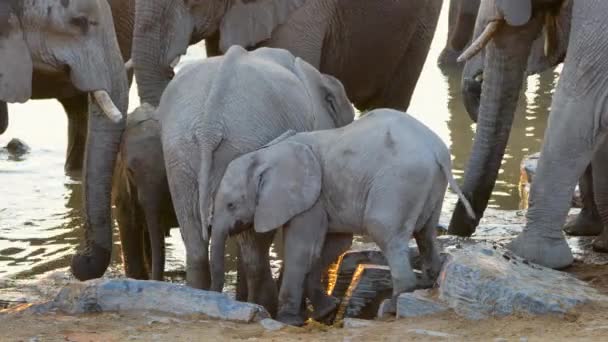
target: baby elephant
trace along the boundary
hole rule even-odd
[[[257,232],[268,232],[283,226],[285,250],[285,269],[280,290],[278,319],[287,323],[301,322],[298,318],[305,279],[321,253],[327,233],[344,233],[369,234],[382,250],[388,260],[393,281],[393,297],[385,307],[394,313],[394,305],[397,295],[415,289],[416,278],[410,264],[408,242],[413,235],[416,239],[422,259],[422,271],[428,279],[436,279],[441,265],[436,244],[436,230],[446,189],[448,183],[466,205],[469,215],[474,216],[473,211],[453,179],[449,151],[441,139],[424,125],[407,114],[389,109],[373,110],[359,120],[341,128],[303,133],[287,132],[261,149],[242,156],[230,163],[225,173],[216,196],[212,226],[212,289],[221,289],[224,278],[224,246],[228,235],[233,235],[253,226]]]

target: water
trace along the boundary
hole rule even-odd
[[[30,145],[32,151],[21,160],[11,160],[5,151],[0,151],[0,279],[9,276],[26,277],[67,266],[81,235],[80,203],[82,194],[80,181],[71,179],[64,174],[63,168],[66,143],[66,117],[60,104],[54,100],[43,100],[8,106],[11,116],[9,129],[0,139],[0,146],[4,146],[12,137],[18,137]],[[447,31],[447,2],[446,0],[431,50],[413,98],[409,112],[430,127],[442,138],[452,151],[454,172],[457,178],[462,176],[472,144],[475,127],[463,107],[460,92],[460,73],[444,75],[436,65],[436,60],[445,42]],[[558,76],[558,71],[528,78],[528,86],[519,103],[510,140],[490,206],[507,210],[518,209],[520,205],[518,187],[520,174],[519,163],[524,156],[539,150],[545,128],[552,92]],[[174,229],[167,241],[167,267],[168,271],[183,270],[185,252],[178,230]],[[200,45],[189,48],[188,56],[183,57],[183,62],[204,56],[204,47]],[[130,111],[140,103],[133,87],[130,99]],[[120,266],[119,248],[114,248],[113,266]],[[115,245],[120,245],[115,234]]]

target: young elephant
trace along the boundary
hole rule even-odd
[[[390,265],[393,282],[392,307],[399,293],[414,290],[416,278],[409,261],[408,242],[412,235],[416,238],[422,258],[424,275],[430,280],[435,280],[441,266],[435,239],[437,226],[448,182],[460,199],[465,200],[452,176],[449,151],[439,137],[422,124],[407,114],[389,109],[380,109],[371,112],[359,120],[343,128],[305,133],[288,132],[261,149],[238,158],[228,166],[215,198],[212,235],[212,289],[221,290],[224,277],[224,246],[227,236],[241,232],[253,226],[256,232],[263,233],[284,227],[285,268],[279,296],[279,319],[290,324],[298,314],[305,278],[323,249],[329,248],[324,242],[326,234],[345,232],[370,235],[383,251]]]
[[[165,237],[169,232],[170,228],[178,226],[167,181],[160,134],[160,127],[153,107],[145,103],[127,116],[127,126],[123,135],[116,167],[113,188],[113,201],[120,234],[125,272],[129,278],[163,280],[165,257]]]
[[[163,94],[158,109],[161,126],[161,139],[170,190],[186,250],[186,276],[188,286],[205,289],[209,287],[208,230],[210,207],[227,165],[240,155],[256,150],[288,130],[307,131],[340,127],[353,121],[354,111],[340,82],[333,77],[323,74],[301,59],[282,49],[262,48],[249,52],[238,46],[232,46],[225,55],[194,62],[183,67],[171,82]],[[242,258],[249,270],[256,270],[247,273],[249,301],[264,305],[272,312],[277,299],[275,286],[270,270],[268,251],[273,234],[255,234],[239,241]]]

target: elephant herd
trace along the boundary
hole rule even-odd
[[[443,68],[463,68],[462,88],[464,104],[477,128],[461,192],[452,177],[448,150],[436,134],[403,112],[407,109],[433,40],[443,0],[42,0],[36,1],[0,0],[0,135],[10,123],[7,102],[24,102],[29,99],[56,98],[63,104],[69,120],[65,172],[83,175],[85,244],[72,260],[71,271],[80,281],[101,277],[109,266],[112,247],[112,205],[119,229],[126,276],[141,279],[163,280],[166,233],[179,225],[186,249],[186,283],[192,287],[222,291],[224,278],[224,242],[231,235],[239,245],[237,299],[260,303],[284,322],[303,325],[302,298],[307,297],[314,306],[313,318],[322,320],[335,310],[336,302],[319,286],[322,272],[351,245],[353,234],[369,234],[382,249],[390,265],[395,295],[413,289],[416,281],[408,261],[407,241],[414,236],[422,253],[425,279],[432,284],[440,266],[434,236],[447,184],[460,196],[448,232],[464,236],[472,235],[487,206],[507,144],[515,109],[525,77],[564,64],[554,96],[537,175],[531,189],[526,228],[509,246],[514,252],[536,263],[555,268],[567,267],[574,260],[562,233],[596,236],[594,249],[608,251],[608,166],[607,117],[608,39],[604,34],[608,4],[600,0],[450,0],[448,39],[437,63]],[[277,228],[282,228],[286,248],[281,286],[277,288],[270,269],[268,252]],[[204,40],[208,58],[185,65],[176,75],[173,69],[189,46]],[[579,178],[586,205],[578,217],[563,228],[575,184]],[[128,90],[134,74],[142,105],[127,116]],[[368,113],[355,122],[353,106]],[[383,308],[394,313],[394,296]]]

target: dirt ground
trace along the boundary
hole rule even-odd
[[[0,315],[0,341],[72,341],[76,342],[149,341],[212,341],[235,340],[268,341],[386,341],[447,339],[452,340],[487,340],[503,339],[508,341],[537,340],[557,341],[569,339],[595,341],[605,340],[608,333],[608,303],[583,306],[564,316],[548,316],[538,317],[522,315],[473,321],[462,318],[451,312],[421,318],[394,320],[385,322],[371,321],[365,326],[356,328],[335,326],[329,327],[312,322],[303,328],[288,327],[278,331],[266,331],[260,324],[241,324],[209,320],[202,317],[173,317],[162,314],[149,313],[127,314],[104,313],[79,316],[26,314],[15,307]],[[608,294],[608,266],[588,265],[576,263],[566,271],[589,283],[604,294]],[[438,333],[442,336],[431,336]]]

